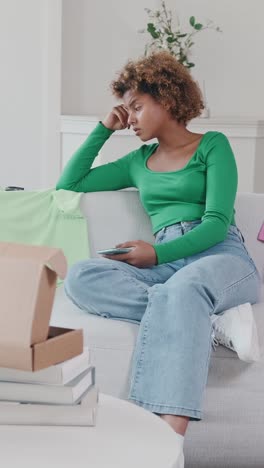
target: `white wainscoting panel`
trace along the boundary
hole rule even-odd
[[[227,136],[233,149],[235,155],[238,168],[239,180],[238,190],[249,192],[264,192],[264,121],[255,119],[227,118],[202,118],[194,119],[188,127],[192,131],[199,133],[204,133],[207,131],[214,130],[222,132]],[[65,165],[75,151],[82,143],[100,120],[97,116],[61,116],[61,117],[61,171]],[[142,142],[131,130],[115,131],[101,150],[92,167],[116,160],[131,151],[141,146]],[[156,140],[150,140],[148,143],[154,142]]]

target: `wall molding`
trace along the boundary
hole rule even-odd
[[[223,133],[228,137],[239,138],[264,138],[264,120],[252,119],[245,119],[236,117],[232,118],[228,117],[222,117],[220,118],[213,118],[195,119],[190,123],[189,127],[199,133],[206,127],[208,131],[211,130],[215,130],[219,131]]]
[[[66,115],[62,115],[61,118],[61,127],[60,129],[61,133],[84,134],[89,134],[90,132],[96,125],[99,122],[100,118],[96,116],[80,116]]]
[[[215,130],[224,133],[227,137],[240,138],[264,138],[264,120],[235,117],[221,117],[215,118],[199,118],[192,120],[188,127],[193,131],[199,133],[203,133],[204,131]],[[90,132],[96,125],[101,118],[97,116],[89,116],[61,115],[61,133],[84,134],[89,134]],[[126,130],[117,131],[113,134],[120,136],[134,136],[134,132],[131,130],[126,129]]]

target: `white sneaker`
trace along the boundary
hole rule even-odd
[[[260,354],[257,330],[251,305],[249,302],[226,310],[222,315],[213,314],[212,318],[213,333],[212,337],[213,341],[213,347],[217,346],[220,344],[236,352],[241,360],[248,362],[258,361],[260,358]]]

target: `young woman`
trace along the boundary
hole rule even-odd
[[[187,70],[168,53],[164,51],[133,61],[129,61],[112,84],[112,91],[122,102],[111,110],[72,157],[63,171],[56,188],[84,192],[111,190],[136,187],[139,191],[143,206],[151,220],[156,242],[152,244],[139,240],[129,240],[118,246],[134,248],[128,253],[81,261],[71,268],[65,282],[66,293],[75,304],[88,312],[117,319],[138,322],[139,331],[133,358],[129,398],[139,405],[159,415],[171,425],[177,433],[184,435],[189,419],[202,419],[202,399],[206,383],[211,347],[211,316],[232,307],[246,302],[255,303],[259,295],[259,274],[244,245],[243,238],[235,223],[234,208],[237,186],[237,172],[236,163],[227,138],[217,131],[209,131],[203,135],[190,132],[185,126],[191,119],[200,115],[203,105],[200,91]],[[158,143],[144,145],[116,161],[91,169],[92,164],[101,148],[114,131],[131,127],[143,142],[156,138]]]

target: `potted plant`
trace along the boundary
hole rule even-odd
[[[164,49],[168,50],[171,54],[175,56],[179,62],[183,64],[187,68],[191,68],[195,66],[194,62],[190,60],[191,49],[195,42],[195,36],[202,31],[209,29],[214,30],[217,32],[222,32],[218,26],[215,26],[212,20],[208,20],[204,23],[198,22],[194,16],[189,17],[189,30],[182,29],[179,19],[176,14],[177,20],[177,24],[175,28],[172,23],[172,11],[167,9],[166,5],[164,0],[161,1],[161,9],[153,11],[148,8],[145,8],[150,20],[147,25],[147,29],[139,30],[138,33],[149,33],[152,41],[145,46],[145,55],[157,50]]]

